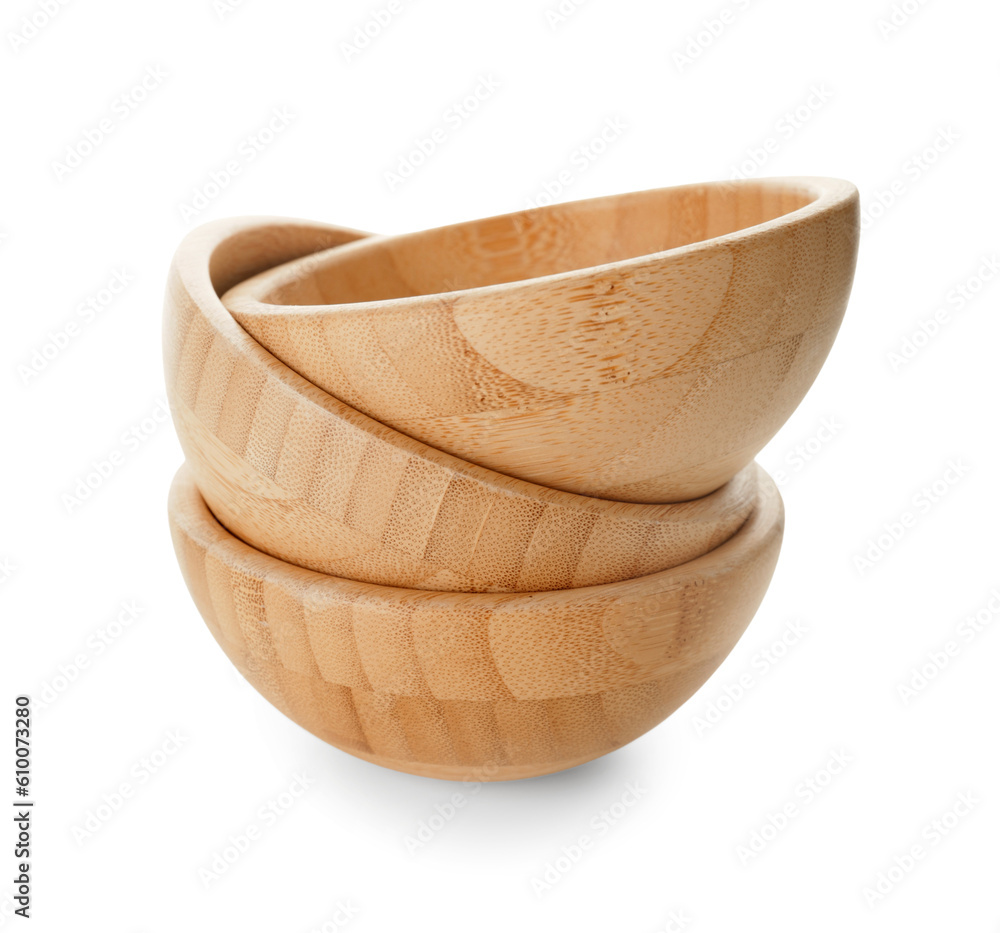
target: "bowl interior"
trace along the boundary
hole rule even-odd
[[[587,268],[668,250],[725,235],[768,222],[812,203],[820,196],[816,190],[792,183],[767,182],[707,184],[634,193],[535,209],[394,237],[374,239],[329,252],[302,264],[293,275],[275,277],[267,294],[257,296],[267,303],[288,305],[341,304],[411,297],[500,284]]]

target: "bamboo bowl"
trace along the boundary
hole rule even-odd
[[[497,595],[429,592],[359,583],[305,570],[260,553],[226,532],[207,508],[189,471],[182,467],[170,491],[169,512],[174,545],[188,588],[214,637],[237,668],[263,696],[301,726],[340,749],[386,767],[437,778],[495,780],[530,777],[568,768],[612,751],[657,725],[698,689],[732,649],[760,604],[775,566],[782,536],[783,510],[776,486],[761,470],[752,516],[727,543],[678,568],[619,583],[554,592]]]
[[[291,262],[238,283],[222,299],[239,323],[277,358],[332,396],[432,447],[513,477],[583,495],[643,503],[691,500],[715,491],[747,465],[791,414],[815,379],[837,333],[851,289],[859,236],[858,193],[852,184],[832,178],[787,178],[669,188],[546,207],[402,236],[369,239]]]
[[[718,492],[697,501],[673,505],[617,503],[546,489],[455,459],[376,422],[306,381],[271,355],[233,320],[217,295],[259,270],[362,237],[361,233],[324,225],[276,219],[246,218],[208,224],[191,233],[179,247],[169,274],[164,320],[166,385],[177,433],[198,486],[212,512],[227,529],[262,552],[315,571],[380,584],[449,591],[536,591],[602,584],[667,569],[698,557],[730,538],[748,518],[757,492],[756,473],[749,467]]]

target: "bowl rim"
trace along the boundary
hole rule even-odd
[[[821,176],[775,176],[771,177],[693,183],[579,199],[462,221],[433,228],[389,235],[375,235],[300,257],[248,278],[233,287],[239,291],[234,314],[246,314],[253,306],[256,314],[305,316],[337,313],[365,315],[377,311],[404,310],[431,301],[488,298],[608,273],[633,271],[644,266],[753,239],[837,210],[860,198],[857,187],[845,179]],[[280,287],[282,272],[296,266],[311,273],[331,256],[349,254],[360,246],[417,239],[430,233],[440,233],[465,227],[513,218],[584,209],[623,198],[632,199],[669,192],[676,193],[706,188],[725,189],[750,188],[811,195],[809,203],[764,222],[653,253],[645,253],[620,260],[506,282],[414,295],[354,302],[311,304],[275,304],[260,300],[253,285],[263,277],[276,278]],[[226,292],[219,296],[228,307]]]

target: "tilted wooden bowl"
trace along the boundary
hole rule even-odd
[[[274,268],[235,286],[223,299],[238,321],[279,359],[319,387],[378,420],[439,449],[510,476],[580,494],[644,503],[689,500],[717,489],[750,462],[794,410],[815,378],[836,336],[851,289],[859,236],[858,193],[848,181],[791,177],[671,188],[558,205],[391,238],[374,238]]]
[[[754,510],[748,522],[725,544],[679,568],[604,586],[528,594],[436,593],[359,583],[304,570],[260,553],[228,533],[208,511],[187,468],[180,469],[170,493],[169,512],[174,545],[188,588],[214,637],[245,678],[276,707],[315,735],[351,754],[397,770],[447,779],[499,780],[534,776],[567,768],[612,751],[657,725],[698,689],[732,649],[762,600],[778,557],[784,510],[776,487],[761,470]]]
[[[233,533],[260,550],[303,567],[357,580],[425,589],[476,591],[536,591],[597,584],[631,578],[681,564],[711,550],[734,534],[748,516],[756,494],[756,474],[749,468],[712,496],[680,505],[642,505],[604,501],[538,487],[453,458],[376,422],[310,384],[268,353],[233,320],[217,295],[248,276],[301,255],[355,239],[364,234],[319,224],[274,219],[246,218],[208,224],[191,233],[180,246],[169,274],[164,322],[166,386],[178,435],[199,487],[213,513]]]

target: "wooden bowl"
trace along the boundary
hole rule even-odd
[[[371,239],[269,270],[234,287],[222,299],[245,329],[294,371],[360,411],[436,448],[510,476],[584,495],[644,503],[691,500],[716,490],[748,464],[794,410],[817,375],[837,332],[851,290],[859,236],[858,193],[851,183],[816,177],[691,185],[558,205],[401,236]]]
[[[470,594],[430,592],[360,583],[305,570],[260,553],[228,533],[211,514],[197,490],[192,472],[182,467],[170,491],[169,512],[174,545],[187,585],[209,629],[232,662],[261,694],[298,724],[340,749],[380,765],[417,774],[450,779],[499,780],[534,776],[571,767],[620,747],[658,724],[698,689],[732,649],[762,600],[777,559],[783,529],[783,509],[776,486],[761,472],[753,515],[727,543],[679,568],[607,585],[531,594]]]
[[[536,591],[608,583],[672,567],[712,550],[735,533],[749,515],[756,493],[756,474],[748,468],[720,491],[700,500],[678,505],[616,503],[549,490],[455,459],[378,423],[305,381],[266,351],[237,324],[219,301],[218,294],[247,276],[291,258],[362,236],[354,231],[295,221],[252,218],[211,223],[189,234],[179,248],[169,275],[164,325],[166,387],[180,441],[207,505],[227,529],[259,550],[307,568],[357,580],[425,589],[475,591]]]

